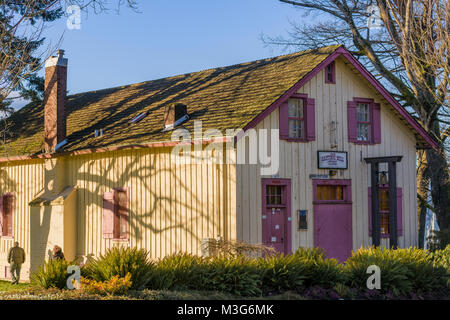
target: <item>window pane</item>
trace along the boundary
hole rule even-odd
[[[303,100],[301,99],[289,99],[288,106],[288,111],[289,117],[303,118]]]
[[[299,120],[289,119],[289,137],[294,138],[303,138],[303,120]]]
[[[267,205],[278,205],[282,204],[282,186],[267,186],[266,189],[266,201]]]
[[[357,106],[357,121],[360,122],[369,122],[370,120],[369,106],[368,104],[364,104],[358,103]]]
[[[383,189],[379,191],[379,210],[382,211],[389,211],[389,194],[387,189]]]
[[[389,213],[380,213],[380,224],[381,234],[389,234]]]
[[[370,141],[370,125],[365,123],[358,123],[357,126],[357,139],[360,141]]]
[[[344,200],[343,193],[344,186],[338,186],[318,185],[316,191],[317,195],[317,200]]]

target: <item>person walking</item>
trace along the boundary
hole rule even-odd
[[[57,245],[55,245],[53,249],[53,259],[56,260],[63,260],[65,259],[64,255],[62,251],[62,248]]]
[[[11,284],[18,284],[20,279],[21,266],[25,261],[25,252],[23,248],[19,247],[19,242],[15,242],[14,245],[9,251],[7,260],[10,265],[10,272],[12,280]]]

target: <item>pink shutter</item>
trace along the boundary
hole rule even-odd
[[[288,139],[289,137],[289,132],[288,113],[288,102],[286,101],[285,103],[281,104],[279,111],[279,127],[280,139]]]
[[[120,239],[128,239],[129,237],[129,212],[128,195],[127,188],[122,188],[115,191],[119,193],[118,196],[118,212],[120,219],[120,233],[119,235]]]
[[[402,188],[397,188],[397,234],[398,236],[402,236],[403,233],[401,232],[403,231],[402,224]]]
[[[357,129],[356,108],[356,102],[354,101],[348,101],[347,115],[348,119],[348,136],[349,142],[356,142],[357,140]]]
[[[315,140],[315,100],[310,98],[306,99],[306,140],[311,141]]]
[[[376,103],[373,103],[373,109],[372,107],[373,112],[372,114],[373,118],[372,125],[372,133],[373,137],[372,142],[376,144],[382,143],[381,142],[381,111],[380,104]]]
[[[114,237],[114,193],[112,192],[105,192],[103,195],[103,201],[102,224],[102,228],[103,238],[110,239]]]

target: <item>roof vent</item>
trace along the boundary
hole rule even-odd
[[[146,115],[147,116],[148,113],[146,112],[142,112],[131,120],[130,119],[129,123],[136,123],[143,119]]]
[[[187,113],[187,106],[183,104],[179,103],[176,104],[167,106],[166,107],[164,113],[164,131],[172,130],[172,129],[188,120],[189,119],[189,115]]]
[[[65,139],[63,141],[59,143],[55,146],[55,150],[54,150],[55,152],[62,147],[68,143],[68,141],[69,140]]]
[[[103,136],[103,129],[97,129],[94,131],[94,135],[95,137],[99,137]]]

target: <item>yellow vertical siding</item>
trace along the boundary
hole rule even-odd
[[[77,186],[76,197],[76,239],[76,255],[81,256],[98,255],[105,252],[107,248],[119,244],[148,249],[152,258],[158,258],[174,252],[185,251],[197,254],[201,253],[201,238],[222,236],[228,239],[235,239],[234,223],[229,221],[235,214],[231,212],[236,206],[236,177],[234,164],[223,165],[215,163],[186,163],[176,164],[171,157],[171,148],[149,148],[70,156],[64,158],[66,185]],[[0,192],[14,192],[16,196],[14,219],[14,240],[18,240],[29,257],[30,253],[30,211],[29,202],[44,190],[45,175],[44,160],[30,160],[1,165]],[[127,187],[129,192],[130,226],[130,238],[128,242],[122,243],[102,237],[102,194],[117,187]],[[12,244],[13,240],[2,237],[0,241],[0,278],[3,278],[7,252]],[[29,265],[25,264],[24,270],[29,270]],[[24,271],[24,279],[28,278],[28,274]],[[199,151],[201,156],[205,151]]]
[[[235,208],[234,165],[174,163],[170,153],[171,148],[152,148],[154,149],[118,151],[70,157],[67,160],[70,176],[69,184],[78,186],[78,230],[77,253],[84,256],[92,254],[96,256],[115,244],[115,240],[101,238],[102,193],[117,187],[127,187],[129,191],[130,217],[130,236],[129,245],[149,250],[152,258],[158,258],[174,252],[182,251],[201,254],[200,242],[202,238],[222,236],[232,239],[236,235],[231,223],[224,223],[226,217],[231,217],[230,209]]]
[[[24,279],[29,278],[30,237],[29,239],[30,229],[30,208],[28,203],[34,199],[35,195],[41,192],[44,188],[44,160],[31,160],[27,161],[18,161],[0,164],[0,194],[8,192],[14,192],[15,198],[13,224],[13,238],[0,237],[0,276],[2,279],[5,275],[5,267],[7,267],[7,254],[14,241],[18,241],[20,245],[24,249],[27,256],[26,261],[22,268],[22,275]]]

